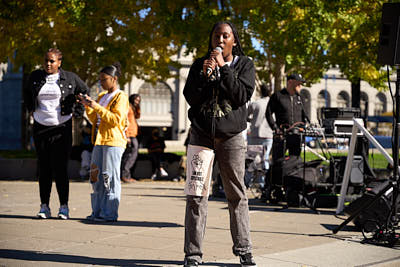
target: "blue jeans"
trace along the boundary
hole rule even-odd
[[[121,187],[120,174],[121,158],[124,151],[124,147],[100,146],[95,146],[93,149],[91,163],[91,177],[93,192],[91,195],[92,213],[93,217],[101,218],[112,221],[117,220],[118,216],[118,211],[121,195]],[[93,182],[93,178],[98,181]]]
[[[248,145],[263,145],[265,150],[264,161],[265,169],[268,170],[270,166],[269,156],[270,154],[273,143],[273,139],[271,138],[262,138],[252,137],[248,137]]]

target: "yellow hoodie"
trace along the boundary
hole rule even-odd
[[[129,108],[129,101],[127,95],[121,91],[116,94],[111,100],[105,108],[99,104],[100,99],[108,92],[103,92],[98,95],[97,102],[91,107],[86,107],[87,115],[92,124],[92,142],[95,145],[102,145],[122,147],[126,147],[127,140],[124,132],[127,126],[127,116]],[[97,114],[101,119],[97,132],[96,132]]]

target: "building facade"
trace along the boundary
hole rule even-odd
[[[183,96],[183,90],[193,59],[190,55],[186,57],[182,51],[173,59],[179,61],[182,67],[178,69],[171,69],[173,78],[153,84],[135,78],[120,88],[130,95],[136,92],[142,96],[141,109],[141,117],[138,121],[141,129],[141,147],[145,146],[147,136],[149,136],[152,128],[158,127],[164,135],[168,150],[184,150],[183,144],[186,138],[190,124],[187,112],[189,107]],[[0,83],[0,149],[21,149],[21,139],[22,73],[12,73],[6,64],[1,64]],[[303,87],[301,93],[305,99],[304,105],[310,119],[314,123],[318,123],[318,110],[322,107],[351,107],[351,83],[342,76],[338,69],[330,69],[319,83],[314,84],[310,87]],[[366,110],[369,116],[379,115],[393,110],[393,104],[391,100],[390,92],[380,92],[365,82],[361,80],[361,113],[365,114]],[[258,93],[254,93],[252,100],[258,99]],[[395,90],[395,83],[391,82],[392,90]],[[75,125],[75,129],[79,128],[79,122]]]
[[[305,105],[311,121],[314,122],[318,122],[318,116],[317,112],[319,108],[326,107],[334,107],[347,108],[351,107],[351,82],[342,76],[338,69],[329,69],[319,83],[313,84],[310,88],[306,87],[303,87],[301,93],[305,99]],[[380,92],[376,89],[372,87],[365,81],[361,81],[360,107],[362,115],[373,116],[378,116],[393,110],[393,104],[391,100],[391,96],[389,91],[384,92]],[[392,80],[391,85],[392,90],[395,90],[395,82]]]

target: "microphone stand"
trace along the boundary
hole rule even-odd
[[[395,112],[394,123],[395,127],[394,132],[394,142],[392,151],[393,159],[393,176],[392,181],[394,189],[393,192],[392,214],[392,220],[396,225],[399,221],[397,210],[397,200],[399,193],[399,142],[400,120],[400,65],[396,65],[397,73],[396,87],[395,100]]]
[[[300,204],[300,206],[304,205],[304,206],[309,208],[315,212],[315,213],[320,214],[320,213],[315,207],[312,203],[311,205],[309,201],[307,198],[306,187],[305,188],[306,170],[306,141],[307,131],[305,126],[304,129],[304,133],[301,133],[301,139],[303,142],[303,149],[304,147],[303,154],[303,170],[302,189],[302,198]]]
[[[302,190],[302,198],[300,204],[300,205],[305,204],[303,205],[309,208],[318,214],[319,214],[319,211],[311,204],[307,198],[307,194],[305,189],[306,169],[306,144],[307,128],[304,124],[304,133],[301,133],[301,139],[303,143],[303,169]],[[300,95],[296,93],[302,108],[302,112],[304,115],[305,121],[311,124],[311,122],[306,112]]]

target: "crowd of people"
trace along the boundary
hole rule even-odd
[[[213,167],[217,165],[228,206],[234,255],[239,256],[242,266],[256,266],[252,254],[248,201],[244,180],[246,144],[243,132],[248,132],[247,145],[262,145],[265,151],[264,166],[268,171],[271,163],[270,152],[272,148],[273,161],[284,155],[286,149],[293,155],[300,155],[300,137],[295,134],[282,138],[287,125],[292,125],[297,122],[305,122],[306,116],[299,91],[304,80],[300,75],[294,74],[287,76],[287,87],[273,94],[265,85],[261,86],[261,99],[250,102],[255,88],[255,68],[251,59],[244,54],[236,28],[230,21],[215,23],[210,32],[207,53],[192,64],[183,92],[189,106],[190,132],[186,141],[186,156],[182,158],[179,175],[186,178],[185,190],[186,200],[184,248],[184,267],[198,266],[202,262],[208,199]],[[24,101],[34,120],[33,134],[38,160],[38,175],[40,194],[40,209],[36,217],[44,219],[51,218],[49,203],[53,177],[56,184],[60,204],[58,218],[69,219],[68,197],[69,193],[68,161],[72,145],[72,116],[82,119],[86,111],[86,116],[82,130],[83,147],[80,175],[90,180],[92,191],[90,197],[92,209],[86,220],[113,222],[118,220],[118,209],[121,198],[121,182],[129,183],[135,181],[131,174],[138,157],[140,129],[137,120],[141,117],[140,94],[128,96],[120,89],[119,80],[122,74],[121,66],[118,62],[106,66],[99,71],[99,81],[103,91],[95,99],[90,96],[88,87],[75,73],[63,70],[61,66],[63,56],[60,50],[51,47],[44,55],[43,69],[33,71],[24,90]],[[154,128],[146,145],[152,164],[152,179],[169,176],[164,166],[165,141],[159,130]]]

